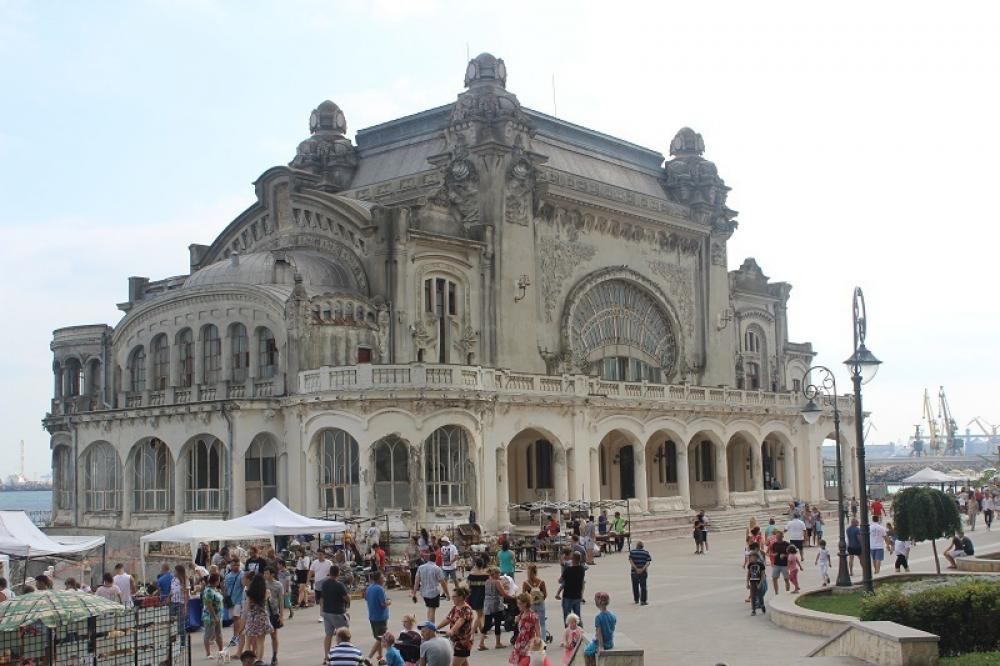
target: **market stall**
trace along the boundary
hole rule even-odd
[[[245,516],[227,521],[232,524],[261,530],[273,536],[289,536],[313,534],[338,534],[347,530],[347,525],[342,521],[316,519],[303,516],[291,510],[278,499],[274,498],[256,511]]]
[[[42,532],[30,519],[24,511],[0,511],[0,553],[24,564],[24,570],[21,577],[23,582],[27,575],[27,562],[34,559],[81,559],[87,552],[101,548],[101,571],[104,571],[104,559],[105,537],[97,536],[48,535]]]
[[[140,538],[141,557],[141,572],[143,580],[148,579],[149,573],[146,568],[146,559],[153,544],[159,544],[161,548],[168,543],[180,546],[175,550],[167,552],[167,556],[184,561],[193,561],[200,543],[207,543],[216,541],[225,542],[269,542],[273,547],[274,539],[272,534],[263,530],[231,521],[215,520],[190,520],[144,536]]]

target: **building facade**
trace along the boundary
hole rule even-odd
[[[188,518],[241,516],[274,496],[307,515],[388,513],[402,525],[453,523],[474,509],[487,528],[510,521],[509,504],[544,499],[631,499],[634,512],[669,513],[823,497],[821,446],[832,425],[807,426],[800,418],[800,383],[813,355],[811,345],[788,340],[789,284],[771,282],[752,258],[728,271],[726,243],[737,227],[725,185],[696,131],[681,129],[669,145],[669,156],[524,108],[507,88],[504,62],[485,53],[470,62],[456,102],[360,131],[351,142],[342,110],[329,100],[316,107],[290,165],[270,168],[255,182],[256,200],[208,245],[190,245],[190,274],[158,280],[131,277],[118,325],[72,326],[54,332],[54,398],[44,423],[51,434],[57,524],[146,531]]]

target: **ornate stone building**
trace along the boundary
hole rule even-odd
[[[527,109],[507,89],[504,62],[484,53],[470,62],[457,102],[359,131],[352,144],[342,110],[329,100],[317,106],[291,163],[266,170],[255,183],[256,201],[207,245],[190,245],[190,274],[153,281],[133,276],[118,325],[73,326],[53,333],[55,396],[45,424],[51,434],[57,523],[146,531],[187,518],[243,515],[275,495],[306,514],[387,512],[406,524],[463,521],[472,507],[489,527],[509,521],[508,504],[539,499],[633,498],[633,511],[658,513],[822,498],[821,446],[831,424],[809,427],[799,418],[799,383],[813,355],[811,345],[789,342],[786,312],[790,285],[771,282],[752,258],[735,271],[727,270],[727,242],[737,226],[724,183],[697,133],[685,127],[671,140],[669,156]]]

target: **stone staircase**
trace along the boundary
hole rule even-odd
[[[633,515],[631,519],[631,539],[648,539],[672,537],[687,537],[691,535],[692,526],[696,511]],[[778,525],[784,525],[788,518],[786,506],[773,506],[771,507],[748,507],[706,510],[706,514],[710,521],[710,531],[720,532],[745,529],[751,517],[755,517],[761,526],[766,525],[769,518],[774,517]]]

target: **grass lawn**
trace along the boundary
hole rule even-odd
[[[972,653],[956,657],[941,657],[939,661],[939,666],[994,666],[1000,663],[1000,651],[995,652],[981,653]]]
[[[834,594],[813,594],[799,598],[796,602],[799,606],[812,610],[856,617],[860,616],[860,606],[863,595],[862,593]]]

